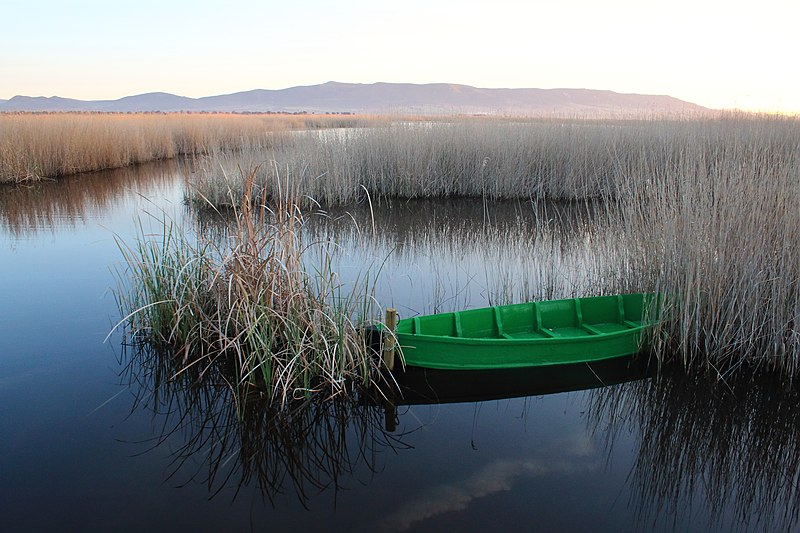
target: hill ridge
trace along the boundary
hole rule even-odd
[[[318,113],[333,112],[356,113],[477,114],[505,115],[606,114],[644,114],[697,113],[708,112],[707,108],[666,95],[623,93],[603,89],[567,88],[483,88],[451,83],[430,83],[424,84],[380,82],[367,84],[330,81],[322,84],[291,87],[282,89],[255,89],[227,94],[194,98],[159,91],[127,96],[114,100],[81,100],[56,96],[15,96],[7,100],[0,100],[0,112],[30,111],[145,112],[301,112]]]

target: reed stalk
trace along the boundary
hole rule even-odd
[[[379,373],[379,361],[374,360],[357,327],[373,318],[372,281],[366,273],[359,282],[346,287],[331,268],[335,242],[304,242],[302,235],[304,217],[298,206],[298,196],[291,178],[275,172],[277,195],[254,204],[249,193],[234,212],[232,228],[220,238],[208,238],[201,230],[194,234],[165,221],[158,239],[144,238],[145,230],[132,246],[120,242],[126,266],[117,295],[123,320],[135,339],[180,355],[186,368],[197,365],[205,368],[223,359],[237,368],[237,387],[252,386],[262,389],[277,405],[285,406],[317,393],[334,396],[348,392],[353,387],[370,385]]]

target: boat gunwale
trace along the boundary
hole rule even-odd
[[[400,320],[394,335],[398,338],[412,338],[457,344],[485,344],[492,345],[497,343],[505,345],[540,344],[589,341],[622,336],[648,329],[657,325],[659,320],[644,320],[644,312],[637,321],[627,320],[622,307],[622,299],[626,294],[608,295],[568,298],[563,299],[490,306],[472,309],[413,316]],[[542,319],[539,315],[539,304],[551,302],[574,302],[577,323],[567,327],[585,331],[587,335],[558,334],[559,327],[541,327]],[[535,333],[543,336],[515,338],[513,333],[509,333],[504,330],[500,316],[500,309],[518,307],[533,304],[533,310],[537,315],[535,327],[527,333]],[[493,310],[495,323],[498,332],[498,336],[482,336],[462,335],[461,319],[464,313]],[[620,308],[620,319],[605,321],[587,321],[583,319],[582,305],[585,301],[610,297],[618,299]],[[411,322],[413,330],[419,328],[419,319],[452,315],[457,335],[421,333],[411,331],[399,332],[400,324]],[[595,326],[607,324],[623,325],[625,329],[614,331],[600,331]],[[629,296],[654,296],[657,306],[659,298],[652,293],[630,293]]]

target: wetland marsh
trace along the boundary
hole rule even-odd
[[[793,119],[735,119],[716,122],[507,124],[380,126],[372,135],[346,130],[268,144],[250,143],[233,154],[210,153],[204,158],[153,163],[0,189],[3,333],[0,337],[0,381],[3,530],[73,528],[80,530],[326,528],[334,531],[543,530],[792,530],[798,525],[798,399],[794,386],[800,341],[793,324],[800,308],[797,187],[799,134]],[[509,302],[641,290],[663,290],[680,296],[655,364],[643,368],[641,360],[613,368],[583,368],[575,380],[536,372],[495,394],[467,398],[434,391],[440,403],[387,401],[366,395],[293,395],[287,409],[277,411],[262,397],[239,396],[224,365],[192,365],[149,344],[134,345],[122,326],[105,338],[122,316],[113,289],[128,267],[118,243],[163,242],[166,219],[186,238],[223,242],[236,232],[237,221],[228,210],[202,207],[250,168],[261,180],[260,198],[276,198],[275,177],[295,178],[296,197],[310,199],[292,236],[302,240],[301,268],[312,272],[321,263],[331,284],[347,292],[371,272],[371,287],[364,293],[377,309],[394,305],[403,316]],[[245,186],[229,199],[240,206]]]

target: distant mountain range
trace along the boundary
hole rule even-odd
[[[387,83],[361,84],[329,82],[319,85],[301,86],[278,90],[253,90],[225,95],[191,98],[160,92],[130,96],[114,100],[87,101],[57,97],[15,96],[8,100],[0,100],[0,112],[30,111],[47,112],[83,111],[106,112],[174,112],[183,111],[202,112],[270,112],[424,114],[463,114],[546,115],[624,115],[706,113],[707,108],[665,95],[624,94],[603,90],[575,89],[491,89],[452,84],[421,84]]]

